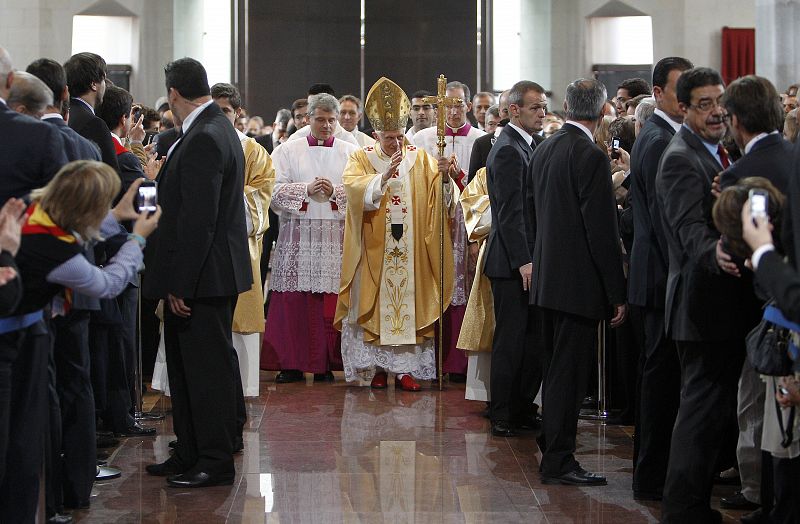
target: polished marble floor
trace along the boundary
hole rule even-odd
[[[586,469],[607,474],[608,486],[585,488],[543,485],[538,478],[539,453],[533,435],[517,438],[496,438],[488,433],[489,422],[481,416],[483,403],[464,400],[463,385],[449,385],[444,391],[428,388],[416,394],[391,388],[381,391],[346,385],[339,376],[334,384],[298,383],[278,386],[267,373],[262,375],[261,397],[249,399],[244,452],[236,456],[237,478],[232,486],[185,490],[167,487],[163,478],[146,475],[144,465],[168,458],[168,443],[173,437],[169,418],[156,424],[158,437],[125,440],[108,461],[122,470],[122,478],[95,485],[89,510],[74,513],[80,523],[382,523],[621,523],[658,522],[659,504],[634,501],[629,487],[631,480],[632,428],[580,421],[577,456]],[[718,507],[719,497],[731,494],[734,488],[716,488],[713,506]],[[725,522],[738,522],[739,512],[726,512]]]

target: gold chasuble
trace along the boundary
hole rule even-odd
[[[363,341],[376,346],[402,346],[417,345],[436,337],[434,325],[439,316],[439,302],[442,295],[447,306],[450,302],[453,290],[453,268],[452,245],[448,227],[444,228],[444,291],[439,286],[441,199],[442,185],[436,162],[426,152],[405,144],[404,158],[395,175],[385,186],[379,205],[376,210],[365,210],[365,202],[373,198],[369,193],[379,186],[374,180],[388,169],[391,160],[380,152],[380,146],[376,144],[353,153],[342,176],[348,202],[345,226],[341,282],[334,325],[341,332],[343,323],[353,318],[363,331]],[[403,233],[398,241],[392,234],[392,223],[402,223]]]
[[[468,299],[464,319],[457,343],[457,348],[472,351],[491,351],[495,323],[494,318],[493,297],[489,280],[483,273],[486,243],[491,227],[491,217],[485,168],[480,168],[470,183],[466,186],[460,198],[460,203],[464,214],[469,242],[478,242],[480,247],[475,275]]]
[[[247,220],[249,253],[253,278],[251,289],[239,295],[233,318],[232,331],[240,333],[263,333],[265,323],[263,301],[263,291],[260,273],[260,264],[263,236],[269,226],[268,212],[275,178],[275,173],[270,156],[266,150],[253,139],[242,135],[241,141],[245,158],[245,176],[244,197]]]

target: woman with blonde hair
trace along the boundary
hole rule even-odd
[[[46,186],[31,193],[32,203],[24,213],[21,242],[16,258],[23,286],[22,298],[11,315],[0,318],[0,514],[14,523],[35,521],[47,412],[47,364],[50,342],[45,318],[69,310],[72,291],[98,298],[111,298],[122,292],[141,266],[143,249],[147,238],[155,229],[161,213],[160,208],[153,214],[135,212],[134,202],[141,180],[135,181],[114,209],[110,205],[120,189],[119,178],[115,171],[100,161],[76,161],[65,165]],[[82,254],[87,243],[119,231],[118,222],[135,219],[133,231],[115,256],[102,268],[92,265]]]

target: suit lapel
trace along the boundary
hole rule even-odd
[[[508,132],[510,135],[512,140],[516,142],[518,148],[524,152],[526,158],[526,162],[529,159],[532,152],[532,148],[527,143],[520,133],[510,126],[507,126]]]
[[[673,137],[675,134],[675,129],[667,122],[663,118],[658,115],[652,115],[651,118],[653,120],[654,124],[669,132]]]
[[[711,154],[702,142],[701,139],[688,129],[684,127],[680,129],[680,133],[686,143],[693,149],[694,149],[700,159],[706,166],[708,171],[715,174],[711,177],[724,170],[715,157],[711,155]]]

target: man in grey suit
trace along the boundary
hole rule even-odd
[[[720,142],[726,131],[726,112],[722,104],[724,89],[722,79],[718,72],[708,68],[694,68],[682,73],[677,84],[677,98],[684,116],[683,126],[671,141],[661,158],[656,185],[668,243],[669,267],[666,290],[665,316],[666,334],[676,342],[680,361],[682,382],[680,404],[672,436],[670,456],[663,496],[662,523],[697,523],[720,522],[721,514],[709,507],[715,467],[725,427],[735,421],[737,384],[745,354],[744,336],[759,320],[750,307],[742,307],[752,294],[748,280],[725,273],[737,269],[721,248],[720,235],[712,221],[712,209],[715,199],[711,191],[714,178],[731,164]]]

